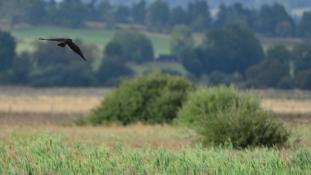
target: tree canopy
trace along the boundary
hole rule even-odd
[[[11,68],[13,64],[15,56],[15,52],[16,44],[15,40],[11,34],[7,32],[4,32],[0,31],[0,63],[1,61],[0,68],[0,72],[5,71]]]
[[[154,27],[156,30],[160,30],[164,27],[165,28],[168,26],[170,17],[170,10],[168,4],[161,0],[157,0],[153,3],[152,3],[148,9],[146,20],[147,25],[151,31]]]
[[[311,36],[311,12],[305,12],[302,17],[301,20],[301,21],[298,28],[299,34],[299,35],[303,37],[307,37],[310,38]]]
[[[190,26],[191,30],[197,32],[204,32],[208,29],[215,28],[219,28],[233,24],[247,27],[253,31],[264,35],[278,37],[301,36],[301,37],[309,35],[309,29],[308,25],[310,16],[310,12],[306,12],[300,20],[296,22],[283,5],[279,3],[266,3],[260,7],[256,8],[251,8],[244,2],[234,2],[223,4],[218,6],[218,13],[213,12],[206,0],[201,0],[189,1],[182,3],[175,2],[173,6],[171,1],[157,0],[152,1],[142,0],[123,3],[115,3],[111,0],[67,0],[59,1],[51,0],[47,1],[41,0],[24,0],[22,1],[13,0],[9,1],[1,1],[0,14],[3,19],[9,20],[11,24],[28,23],[38,25],[59,25],[69,27],[86,27],[90,22],[103,23],[110,28],[116,27],[120,24],[137,24],[146,26],[148,30],[159,32],[168,32],[178,25],[185,25]]]
[[[211,71],[216,70],[229,73],[236,72],[244,73],[248,67],[257,63],[263,58],[263,51],[259,40],[255,37],[253,33],[246,29],[235,25],[231,25],[219,30],[214,30],[207,33],[206,39],[203,44],[203,48],[206,54],[207,62],[209,66],[208,69]]]
[[[144,34],[139,32],[135,30],[119,30],[121,31],[117,31],[112,40],[107,46],[106,49],[106,54],[110,55],[114,55],[113,54],[117,56],[124,61],[127,62],[143,63],[144,62],[153,60],[154,56],[154,52],[152,44],[149,38],[147,38]]]
[[[171,53],[176,55],[179,59],[181,59],[183,54],[185,54],[185,52],[192,50],[195,44],[195,42],[193,38],[192,33],[190,28],[184,25],[180,25],[182,26],[176,26],[173,31],[171,35]]]

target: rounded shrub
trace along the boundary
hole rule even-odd
[[[193,89],[192,83],[188,80],[184,78],[175,76],[166,75],[159,73],[152,73],[146,76],[137,77],[130,80],[125,81],[107,97],[105,99],[100,106],[93,111],[89,120],[94,124],[113,123],[120,123],[124,125],[136,122],[140,122],[153,124],[158,123],[169,123],[176,118],[177,112],[180,107],[187,96],[188,92]]]
[[[233,88],[223,87],[214,87],[212,88],[207,88],[201,89],[190,94],[188,100],[184,104],[181,110],[179,111],[177,121],[178,123],[192,128],[202,135],[203,142],[208,145],[221,145],[230,144],[236,148],[243,148],[253,146],[272,146],[285,143],[288,137],[288,132],[283,127],[281,123],[276,120],[270,113],[264,111],[260,108],[259,101],[255,98],[246,94],[242,94]]]

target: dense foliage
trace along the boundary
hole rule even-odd
[[[230,73],[239,72],[243,74],[248,67],[255,64],[259,63],[263,57],[263,52],[262,47],[258,39],[254,35],[253,33],[246,29],[235,25],[233,26],[228,26],[222,29],[218,30],[214,30],[207,33],[206,39],[201,47],[204,55],[199,59],[204,59],[203,62],[208,67],[205,69],[207,72],[216,70],[221,72]]]
[[[96,76],[100,85],[112,86],[118,84],[122,78],[123,79],[124,77],[128,77],[132,75],[133,74],[132,70],[125,65],[125,64],[120,61],[110,57],[104,57],[100,66],[96,73]]]
[[[144,63],[142,62],[152,61],[154,57],[154,52],[152,44],[149,38],[148,38],[142,33],[138,31],[134,30],[119,30],[121,31],[117,31],[113,38],[108,44],[106,49],[105,52],[108,56],[113,56],[116,60],[117,58],[122,59],[119,61],[125,62]]]
[[[0,63],[1,61],[0,68],[0,72],[3,72],[8,70],[12,67],[13,63],[13,59],[15,58],[15,54],[16,42],[12,35],[10,33],[6,32],[1,32],[1,29],[0,31]]]
[[[272,146],[285,143],[289,135],[280,122],[273,118],[273,116],[261,109],[258,102],[253,98],[249,96],[241,94],[232,88],[220,87],[208,88],[199,90],[190,94],[189,98],[182,108],[179,112],[177,122],[195,129],[197,131],[202,135],[203,142],[206,144],[219,145],[231,144],[233,147],[240,148],[265,145],[263,146]]]
[[[92,48],[80,43],[79,44],[84,50],[86,56],[89,60],[88,62],[84,62],[71,50],[66,48],[64,49],[58,48],[53,44],[49,43],[45,44],[41,43],[36,51],[33,56],[36,68],[36,69],[32,74],[31,80],[31,84],[35,86],[80,86],[95,85],[96,81],[95,77],[93,75],[91,64],[93,56],[92,55]]]
[[[303,89],[310,89],[311,87],[307,82],[310,78],[308,72],[310,72],[311,66],[311,45],[309,42],[306,42],[295,45],[291,50],[287,47],[281,46],[277,46],[272,48],[267,51],[266,58],[260,63],[255,65],[248,68],[247,73],[247,77],[248,85],[252,87],[262,87],[292,88],[296,87]]]
[[[191,49],[190,45],[177,52],[182,53],[180,57],[185,68],[192,72],[196,75],[206,74],[210,73],[214,71],[218,71],[226,73],[230,73],[239,72],[240,74],[244,74],[247,68],[251,66],[260,62],[264,55],[263,50],[260,43],[253,33],[246,29],[235,25],[231,25],[221,29],[212,30],[208,32],[203,43],[199,46]],[[182,43],[178,45],[181,47]]]
[[[300,20],[295,20],[286,10],[284,5],[290,2],[282,2],[283,5],[268,1],[262,2],[256,2],[252,1],[248,2],[234,0],[228,3],[221,1],[221,6],[219,2],[208,1],[209,3],[218,5],[219,13],[212,15],[212,11],[208,3],[204,0],[188,1],[176,2],[160,0],[151,1],[143,0],[128,2],[116,3],[115,0],[93,0],[89,1],[77,0],[68,0],[58,1],[52,0],[48,1],[40,0],[27,0],[21,1],[13,0],[11,1],[1,1],[0,12],[1,16],[12,24],[17,24],[25,22],[36,25],[58,25],[70,27],[82,27],[90,24],[90,22],[104,22],[107,27],[115,27],[119,24],[133,24],[145,25],[150,31],[166,32],[171,30],[177,25],[187,25],[194,31],[204,31],[208,28],[216,28],[225,26],[231,24],[235,24],[247,27],[253,31],[268,36],[279,36],[283,37],[294,36],[299,36],[304,37],[310,35],[309,29],[310,23],[310,12],[305,12],[303,16]],[[302,8],[306,2],[295,2],[292,6],[300,4]],[[261,4],[256,8],[249,8],[250,4]]]
[[[307,41],[301,41],[289,44],[276,45],[268,46],[264,53],[263,46],[251,31],[246,28],[236,25],[231,25],[221,28],[208,31],[204,37],[202,37],[202,42],[197,42],[195,36],[189,27],[183,25],[181,26],[176,26],[171,35],[171,49],[172,55],[161,55],[157,57],[169,58],[175,64],[185,68],[186,72],[193,80],[212,85],[226,84],[227,85],[234,84],[240,87],[263,88],[276,88],[289,89],[294,88],[307,89],[311,89],[310,79],[311,61],[311,43]],[[18,53],[16,47],[15,38],[11,36],[8,32],[0,32],[0,46],[0,58],[2,61],[0,72],[0,83],[5,84],[43,86],[95,86],[99,85],[109,86],[116,85],[122,79],[137,73],[147,72],[151,69],[162,68],[153,62],[155,60],[153,46],[149,38],[144,33],[131,29],[127,30],[123,29],[118,31],[112,39],[106,46],[102,55],[98,54],[97,46],[84,44],[77,40],[78,43],[89,60],[85,63],[77,55],[67,48],[63,49],[58,47],[51,43],[41,43],[35,46],[34,52],[28,53]],[[176,73],[174,67],[167,64],[164,71],[167,73]],[[152,65],[141,70],[137,67],[142,67],[148,64]]]
[[[184,78],[171,76],[157,73],[153,73],[148,75],[135,78],[124,82],[108,96],[105,99],[99,107],[94,110],[90,117],[90,121],[94,124],[120,123],[124,125],[137,122],[149,123],[153,124],[158,123],[171,123],[174,118],[176,118],[177,112],[181,106],[186,97],[188,92],[193,89],[191,82]]]
[[[172,32],[171,37],[171,44],[170,42],[171,49],[171,53],[174,54],[181,60],[183,59],[185,54],[190,51],[194,48],[195,42],[193,38],[193,35],[190,28],[184,25],[179,25],[181,26],[176,26]]]
[[[84,44],[79,40],[75,40],[82,50],[88,61],[83,61],[80,57],[69,48],[60,48],[54,43],[37,43],[33,53],[22,53],[17,55],[15,39],[7,32],[0,32],[0,59],[2,63],[0,66],[0,84],[40,86],[98,86],[96,85],[112,86],[118,84],[120,79],[131,76],[133,71],[125,64],[127,56],[119,54],[111,45],[111,44],[107,46],[101,60],[94,60],[98,51],[96,46]],[[134,32],[134,42],[133,37],[119,38],[127,44],[121,45],[128,49],[129,45],[136,42],[135,48],[137,48],[137,52],[134,53],[127,50],[128,53],[137,54],[132,56],[132,58],[147,58],[143,57],[149,54],[152,58],[153,50],[152,46],[147,38],[139,34],[135,35]],[[121,49],[117,43],[117,48]],[[146,40],[149,45],[146,45]],[[137,56],[142,55],[141,57]]]

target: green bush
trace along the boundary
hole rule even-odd
[[[178,110],[187,96],[187,92],[193,89],[191,82],[184,78],[166,75],[158,73],[153,73],[146,76],[137,77],[133,79],[123,82],[117,89],[113,91],[111,95],[107,96],[100,106],[92,112],[90,119],[91,123],[95,124],[110,123],[120,123],[124,125],[136,122],[151,123],[151,124],[158,123],[170,123],[176,116]]]
[[[213,88],[208,88],[199,90],[195,92],[191,93],[187,101],[179,112],[177,122],[181,124],[192,128],[198,131],[202,136],[203,142],[206,144],[219,145],[232,144],[233,147],[238,148],[243,148],[251,146],[272,146],[286,142],[288,135],[287,131],[282,126],[272,115],[262,110],[257,100],[251,96],[241,94],[233,88],[221,87],[217,87]]]

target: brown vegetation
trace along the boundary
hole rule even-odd
[[[63,140],[68,144],[75,144],[79,143],[84,144],[92,144],[99,145],[104,144],[110,147],[115,146],[116,142],[129,147],[139,148],[142,147],[164,147],[170,149],[175,149],[184,147],[188,147],[192,146],[195,142],[194,141],[196,135],[193,131],[189,130],[181,129],[177,129],[173,127],[165,125],[148,126],[139,124],[133,125],[126,127],[120,126],[98,127],[86,126],[88,127],[66,126],[48,125],[40,124],[41,125],[33,126],[5,125],[0,125],[0,140],[10,139],[14,134],[27,137],[30,137],[36,133],[47,133],[60,135],[67,139]]]
[[[300,100],[282,99],[263,99],[261,102],[261,106],[265,109],[270,110],[275,113],[282,114],[311,114],[311,100]]]

